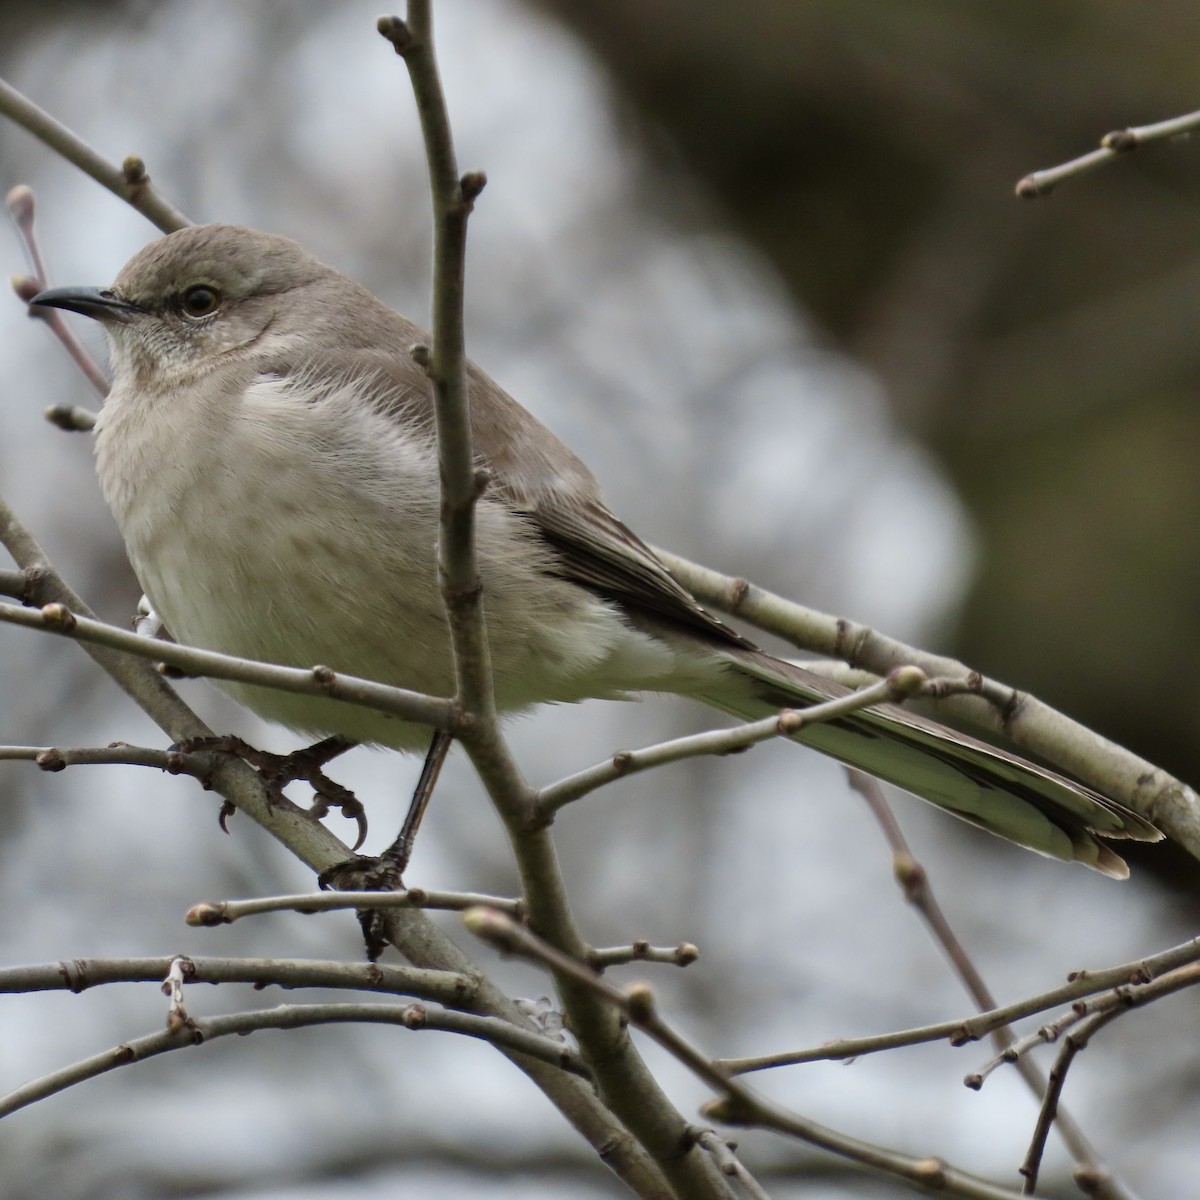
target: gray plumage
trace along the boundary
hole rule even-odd
[[[187,228],[153,243],[133,258],[110,289],[54,289],[37,300],[99,318],[109,334],[115,383],[95,428],[98,475],[144,590],[174,636],[189,644],[296,666],[319,664],[392,684],[445,696],[454,685],[435,561],[439,501],[436,446],[429,382],[408,351],[427,336],[365,290],[283,238],[231,225]],[[474,450],[493,475],[477,511],[477,551],[499,711],[647,691],[682,693],[745,719],[842,695],[846,689],[758,650],[698,605],[639,538],[603,506],[594,476],[574,454],[479,369],[468,368]],[[889,705],[802,731],[798,739],[1030,849],[1124,878],[1128,868],[1098,837],[1155,840],[1159,831],[1123,806],[1038,765]],[[225,683],[220,685],[259,714],[309,734],[331,734],[411,751],[425,743],[428,731],[386,716],[325,699]]]

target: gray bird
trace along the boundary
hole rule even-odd
[[[454,690],[450,646],[435,567],[440,497],[431,385],[409,350],[428,336],[365,290],[282,237],[225,224],[181,229],[147,246],[126,265],[111,288],[57,288],[33,300],[99,319],[109,337],[114,383],[95,427],[98,476],[144,590],[176,639],[200,647],[302,668],[314,664],[423,692],[446,696]],[[477,509],[477,551],[498,711],[511,714],[541,703],[656,692],[683,694],[745,720],[843,695],[846,689],[759,650],[701,608],[641,540],[604,506],[593,474],[569,449],[477,367],[468,368],[474,450],[493,478]],[[1022,846],[1123,879],[1128,867],[1099,837],[1156,840],[1161,833],[1133,811],[1045,768],[890,705],[804,729],[797,739]],[[223,682],[220,686],[262,716],[302,732],[410,750],[425,746],[428,729],[327,699]]]

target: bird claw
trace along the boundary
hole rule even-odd
[[[320,872],[318,876],[318,885],[322,890],[359,891],[394,891],[402,888],[401,865],[394,857],[386,853],[380,857],[355,855]],[[368,960],[375,963],[388,944],[383,912],[376,909],[357,909],[356,913],[363,935]]]
[[[317,796],[307,812],[315,820],[323,819],[331,808],[338,808],[343,817],[356,821],[358,834],[351,849],[356,852],[365,841],[368,827],[365,809],[351,790],[335,782],[318,770],[306,777],[314,789]]]
[[[386,854],[378,857],[356,854],[321,871],[317,877],[318,885],[322,890],[357,891],[393,891],[403,888],[402,869],[393,857]]]
[[[351,747],[352,743],[341,737],[331,737],[286,755],[280,755],[260,750],[234,735],[186,739],[172,747],[182,753],[202,752],[227,753],[236,755],[257,771],[264,785],[267,804],[271,807],[283,798],[283,789],[291,782],[303,780],[313,788],[316,798],[308,812],[316,820],[323,818],[333,808],[338,808],[344,816],[357,822],[358,835],[353,849],[357,850],[364,842],[367,832],[367,821],[364,807],[351,790],[331,780],[321,769],[329,761]],[[228,832],[227,819],[235,810],[227,801],[220,810],[218,821],[223,831]]]

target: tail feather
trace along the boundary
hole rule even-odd
[[[977,826],[1051,858],[1082,863],[1114,878],[1128,878],[1128,866],[1100,837],[1158,841],[1162,833],[1137,813],[1089,788],[1040,765],[892,705],[879,705],[830,722],[815,723],[794,736],[796,740],[928,801]],[[782,707],[801,708],[846,694],[849,689],[796,666],[754,650],[727,650],[728,686],[697,696],[703,702],[744,719],[756,719]]]

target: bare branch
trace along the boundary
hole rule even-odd
[[[874,1174],[945,1195],[965,1197],[969,1200],[1014,1200],[1017,1193],[962,1172],[935,1158],[919,1159],[853,1138],[791,1113],[746,1087],[721,1065],[694,1047],[659,1016],[652,991],[642,983],[621,990],[580,962],[561,952],[499,912],[476,908],[464,914],[463,920],[471,932],[506,953],[521,956],[550,970],[561,985],[566,979],[586,988],[617,1010],[724,1098],[704,1106],[705,1115],[726,1123],[763,1127],[784,1133],[850,1160]]]
[[[25,185],[18,185],[9,191],[6,202],[31,266],[32,276],[15,278],[12,282],[15,294],[26,303],[29,316],[44,321],[88,380],[103,398],[108,395],[109,385],[106,375],[75,335],[59,310],[30,304],[32,298],[50,285],[35,228],[36,201],[33,191]]]
[[[472,451],[462,312],[467,217],[486,179],[479,173],[459,177],[450,127],[433,47],[430,0],[408,0],[407,20],[383,16],[376,26],[406,63],[418,109],[428,160],[434,214],[433,346],[414,348],[414,359],[427,370],[434,388],[441,487],[438,557],[439,581],[448,616],[455,667],[456,699],[466,718],[454,732],[462,742],[505,825],[512,844],[531,921],[555,943],[574,953],[586,950],[571,916],[555,851],[543,821],[537,821],[532,792],[511,755],[498,725],[474,544],[475,501],[489,479],[475,467]],[[562,997],[573,1031],[595,1072],[601,1098],[647,1152],[660,1179],[652,1182],[639,1164],[646,1194],[670,1193],[692,1200],[729,1200],[730,1189],[707,1157],[692,1149],[680,1154],[686,1124],[636,1054],[614,1014],[586,992],[565,990]],[[593,1146],[603,1144],[585,1129]],[[612,1134],[604,1134],[606,1154]]]
[[[164,232],[171,232],[191,224],[189,219],[167,202],[152,188],[143,161],[135,156],[127,156],[121,169],[115,168],[75,134],[4,81],[0,79],[0,113],[24,128],[72,164],[143,214]]]
[[[686,967],[699,959],[700,951],[694,944],[685,942],[672,947],[656,947],[644,940],[638,940],[627,946],[593,949],[588,952],[586,961],[595,971],[602,971],[613,966],[625,965],[634,962],[652,962]]]
[[[458,699],[468,713],[492,722],[495,718],[493,684],[481,602],[482,588],[475,555],[475,503],[486,481],[477,474],[472,445],[469,401],[467,390],[463,310],[467,222],[475,200],[487,180],[480,173],[459,177],[450,123],[433,45],[431,7],[427,0],[410,0],[407,22],[397,17],[380,17],[377,28],[405,61],[415,98],[426,151],[434,220],[431,345],[416,354],[434,386],[441,487],[441,510],[438,549],[439,578],[449,620],[455,660]]]
[[[479,977],[457,972],[363,962],[261,958],[225,958],[188,956],[184,982],[200,984],[250,983],[258,987],[276,986],[284,988],[317,987],[378,992],[414,996],[454,1007],[471,1007],[479,988]],[[159,982],[170,969],[173,958],[159,956],[144,958],[80,958],[50,963],[0,968],[0,994],[66,990],[77,993],[110,983]]]
[[[474,505],[488,478],[476,470],[471,449],[462,313],[466,223],[474,200],[486,182],[482,173],[459,177],[445,104],[433,50],[430,0],[410,0],[407,22],[395,17],[380,18],[378,28],[404,59],[410,75],[426,146],[434,211],[433,347],[418,354],[435,387],[442,503],[438,551],[439,577],[448,615],[455,661],[457,698],[472,724],[459,735],[510,834],[532,923],[567,952],[582,954],[586,950],[569,912],[555,851],[525,782],[498,728],[481,601],[481,585],[474,553]],[[587,1060],[594,1065],[601,1096],[647,1151],[677,1196],[728,1199],[730,1188],[708,1158],[693,1148],[681,1154],[686,1124],[637,1055],[612,1011],[584,990],[565,988],[562,1001]]]
[[[996,1000],[950,925],[932,890],[926,869],[913,855],[878,781],[860,771],[847,769],[851,785],[864,798],[881,827],[892,852],[894,874],[906,900],[919,914],[943,951],[966,990],[981,1011],[995,1010]],[[1132,1200],[1132,1195],[1111,1170],[1071,1115],[1060,1109],[1056,1112],[1060,1135],[1081,1169],[1089,1172],[1091,1177],[1104,1180],[1104,1186],[1093,1194],[1105,1200]],[[1042,1100],[1047,1091],[1047,1079],[1031,1059],[1021,1058],[1016,1062],[1020,1074],[1036,1098]],[[993,1042],[1004,1052],[1011,1050],[1015,1039],[1006,1025],[992,1030]]]
[[[1127,982],[1089,1000],[1077,1000],[1068,1011],[1031,1034],[1017,1040],[1002,1054],[992,1059],[979,1071],[968,1076],[964,1082],[976,1091],[999,1066],[1021,1061],[1027,1053],[1038,1045],[1054,1043],[1068,1030],[1086,1018],[1115,1009],[1122,1012],[1149,1004],[1163,996],[1200,984],[1200,963],[1190,963],[1165,973],[1150,981]]]
[[[105,747],[70,748],[0,745],[0,761],[33,761],[42,771],[57,772],[74,765],[133,765],[160,769],[172,774],[187,774],[201,779],[208,774],[211,764],[210,758],[204,754],[184,754],[178,751],[135,746],[120,741]]]
[[[375,910],[412,908],[438,910],[463,911],[479,905],[495,908],[519,920],[523,916],[523,901],[470,893],[428,890],[421,888],[409,888],[398,892],[362,891],[330,891],[229,901],[206,901],[194,905],[185,916],[187,925],[208,927],[232,923],[242,918],[283,911],[309,914],[347,909],[371,908]]]
[[[793,736],[809,725],[834,720],[877,703],[894,702],[919,694],[928,682],[923,672],[913,668],[899,668],[889,676],[854,693],[797,710],[786,709],[775,715],[737,726],[674,739],[634,751],[622,750],[606,761],[544,788],[535,796],[539,814],[547,820],[563,806],[621,778],[663,765],[695,757],[736,753],[773,738]]]
[[[0,570],[0,594],[12,596],[24,600],[29,588],[30,579],[24,572],[9,570]]]
[[[842,1061],[885,1050],[945,1039],[958,1046],[979,1040],[997,1029],[1029,1016],[1126,984],[1143,985],[1178,967],[1200,961],[1200,937],[1140,960],[1104,969],[1072,971],[1067,983],[1034,996],[969,1017],[870,1037],[837,1039],[815,1048],[759,1056],[717,1060],[719,1066],[731,1074],[740,1074],[777,1067],[820,1061]]]
[[[173,1028],[129,1041],[27,1083],[0,1098],[0,1118],[107,1071],[230,1035],[242,1036],[265,1029],[294,1029],[330,1023],[369,1023],[398,1025],[411,1030],[441,1030],[478,1038],[503,1049],[585,1078],[588,1072],[576,1052],[565,1045],[499,1018],[425,1007],[422,1003],[398,1004],[347,1003],[283,1006],[268,1010],[198,1019],[190,1018]]]
[[[1062,164],[1030,173],[1017,182],[1014,194],[1023,199],[1033,199],[1047,195],[1061,183],[1069,179],[1089,173],[1097,168],[1133,151],[1160,140],[1185,138],[1200,125],[1200,111],[1188,114],[1146,126],[1125,128],[1107,133],[1100,141],[1100,148]]]
[[[1025,1194],[1032,1194],[1036,1186],[1039,1168],[1050,1126],[1054,1122],[1068,1071],[1076,1055],[1088,1046],[1091,1038],[1105,1026],[1133,1008],[1143,1006],[1173,992],[1200,984],[1200,965],[1194,964],[1171,972],[1135,992],[1130,989],[1120,989],[1070,1014],[1079,1027],[1068,1034],[1052,1069],[1028,1152],[1020,1170],[1025,1179]],[[1111,1172],[1102,1164],[1085,1163],[1076,1172],[1076,1180],[1089,1196],[1130,1195],[1114,1187]]]
[[[148,638],[74,612],[62,603],[52,603],[37,609],[0,603],[0,621],[53,633],[174,666],[190,676],[235,680],[290,692],[324,696],[389,713],[436,728],[455,729],[456,709],[449,701],[355,677],[337,674],[327,667],[315,666],[309,669],[286,667]]]
[[[694,1132],[696,1144],[713,1156],[722,1173],[737,1181],[748,1200],[770,1200],[769,1195],[747,1170],[735,1153],[736,1144],[727,1140],[714,1130],[695,1127]]]

